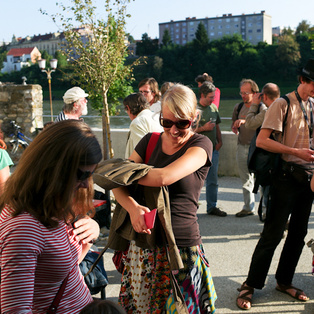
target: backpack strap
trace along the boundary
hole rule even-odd
[[[159,138],[161,134],[162,133],[154,132],[153,132],[149,140],[146,150],[144,163],[147,164],[157,143]]]
[[[288,112],[290,104],[290,100],[287,95],[283,95],[283,96],[280,97],[284,99],[285,99],[287,103],[287,109],[284,121],[283,122],[282,135],[284,132],[284,128],[286,124],[287,120]]]
[[[239,103],[239,104],[237,108],[237,118],[239,118],[239,114],[244,104],[244,102],[243,102]]]

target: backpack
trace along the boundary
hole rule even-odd
[[[256,146],[256,139],[261,128],[260,126],[256,131],[256,132],[250,144],[247,163],[249,172],[255,174],[255,182],[253,192],[257,193],[259,186],[265,187],[271,184],[273,176],[275,172],[279,165],[280,159],[280,153],[273,153],[265,150]],[[284,128],[286,123],[290,102],[289,97],[285,96],[280,97],[285,99],[287,103],[287,113],[285,116],[283,123],[282,134],[284,133]]]

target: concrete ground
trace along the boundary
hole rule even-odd
[[[236,305],[237,289],[246,278],[252,254],[264,225],[259,220],[257,215],[237,219],[234,214],[242,209],[242,191],[240,178],[231,177],[220,177],[219,184],[218,206],[228,213],[227,217],[210,216],[206,214],[205,188],[202,190],[198,215],[205,252],[211,266],[211,271],[218,297],[216,304],[216,313],[244,313]],[[274,276],[284,241],[282,241],[275,252],[264,290],[256,290],[253,299],[253,306],[249,312],[254,313],[314,313],[314,278],[311,273],[313,255],[310,249],[305,246],[296,271],[293,284],[304,290],[311,300],[305,303],[297,301],[289,296],[275,290],[276,281]],[[107,298],[116,302],[119,292],[121,275],[116,271],[111,259],[113,254],[111,250],[104,253],[104,263],[109,279],[109,284],[106,289]],[[310,218],[308,235],[305,240],[306,242],[314,237],[314,218],[313,213]],[[101,249],[106,240],[104,239],[95,244]]]

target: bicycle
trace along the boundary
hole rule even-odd
[[[21,132],[21,127],[14,122],[16,121],[10,121],[10,125],[13,131],[12,132],[12,133],[8,136],[13,138],[9,141],[9,148],[12,155],[15,155],[18,151],[19,147],[20,148],[24,151],[29,145],[31,141],[32,143],[32,139],[28,137]]]

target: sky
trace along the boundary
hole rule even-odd
[[[287,0],[283,1],[277,0],[250,1],[246,0],[221,0],[217,1],[207,0],[137,0],[131,1],[127,6],[127,13],[131,14],[131,17],[127,19],[126,31],[132,35],[135,39],[142,39],[142,34],[147,33],[152,38],[159,38],[159,29],[158,24],[172,20],[184,20],[188,17],[193,17],[200,18],[221,16],[225,14],[237,15],[259,13],[263,10],[272,17],[272,27],[278,26],[295,28],[303,20],[307,20],[312,26],[314,23],[314,0],[308,0],[302,1],[299,6],[295,0]],[[23,37],[30,36],[58,31],[58,26],[54,24],[50,17],[40,13],[40,8],[51,14],[61,11],[54,0],[41,1],[37,0],[0,0],[0,42],[7,42],[11,41],[13,34],[17,37]],[[99,19],[105,14],[104,7],[104,0],[93,0],[97,8],[97,15]],[[71,0],[59,0],[65,5],[69,5]]]

